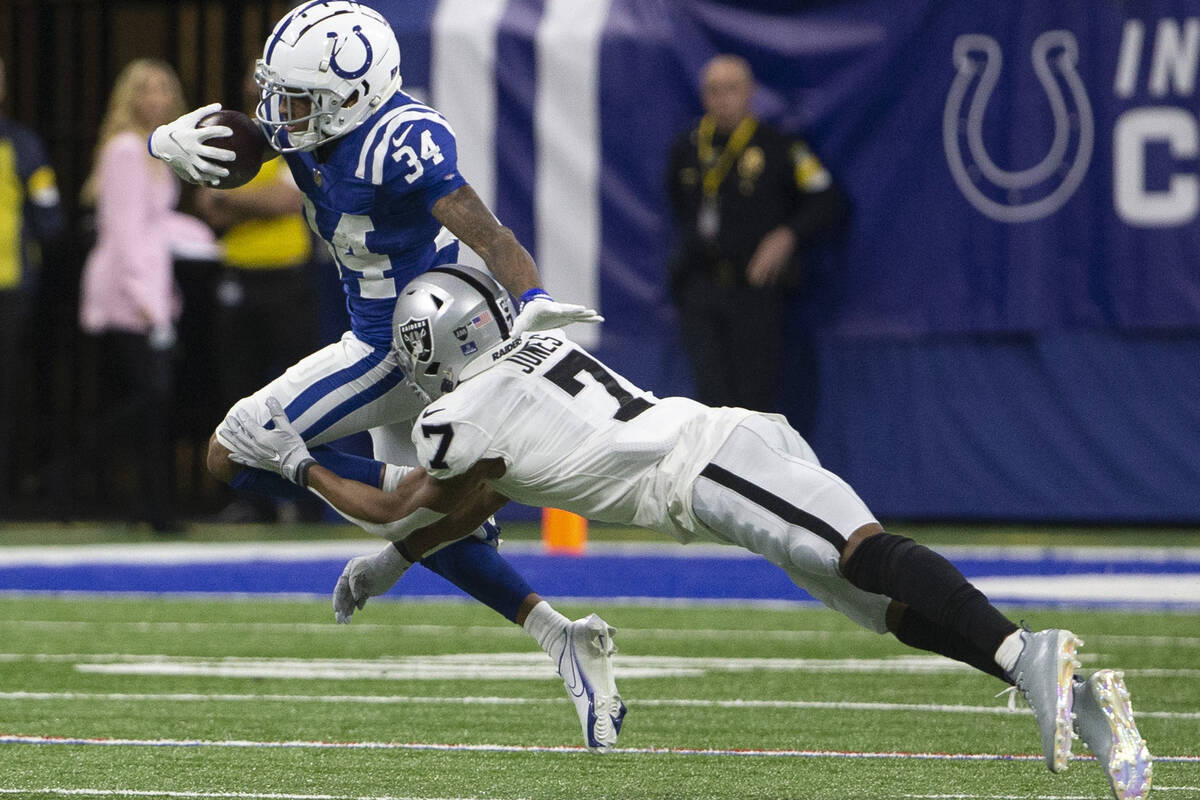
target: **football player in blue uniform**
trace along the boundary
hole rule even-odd
[[[294,8],[273,28],[254,73],[262,95],[255,114],[272,148],[282,154],[304,195],[306,221],[331,249],[347,299],[352,328],[341,340],[298,362],[281,376],[233,407],[266,424],[272,419],[265,400],[274,397],[311,447],[362,431],[370,431],[377,461],[344,463],[360,480],[390,489],[400,477],[385,470],[383,462],[395,461],[408,439],[408,425],[424,404],[391,347],[391,320],[399,292],[410,279],[437,265],[458,261],[459,240],[474,250],[504,287],[521,301],[515,330],[540,330],[603,319],[592,309],[555,302],[542,288],[533,258],[489,210],[458,170],[455,134],[442,114],[401,91],[400,47],[387,21],[378,12],[350,0],[319,0]],[[495,550],[496,529],[486,522],[475,535],[427,556],[420,562],[511,620],[530,628],[529,616],[541,599]],[[187,182],[215,184],[229,172],[221,163],[235,159],[235,153],[207,142],[232,134],[227,126],[195,127],[198,121],[221,106],[212,103],[153,131],[148,148]],[[266,471],[242,467],[229,459],[230,444],[214,433],[206,459],[211,472],[237,489],[294,497],[295,486]],[[441,524],[478,526],[478,509],[466,509]],[[555,611],[550,626],[561,636],[571,623]],[[339,463],[339,452],[323,447],[324,458]],[[601,737],[604,747],[615,743],[615,734]]]

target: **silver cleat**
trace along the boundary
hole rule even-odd
[[[1151,754],[1134,721],[1129,693],[1124,683],[1122,672],[1106,669],[1096,672],[1086,680],[1078,680],[1075,685],[1075,716],[1074,729],[1104,769],[1116,800],[1145,800],[1151,787],[1153,770]]]
[[[1073,674],[1079,663],[1076,658],[1076,649],[1083,643],[1069,630],[1050,629],[1038,632],[1021,632],[1025,645],[1011,673],[1013,681],[1032,709],[1038,724],[1042,746],[1048,768],[1053,772],[1066,771],[1071,754],[1073,689]]]

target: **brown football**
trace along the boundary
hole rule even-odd
[[[233,151],[236,155],[236,160],[229,162],[215,162],[229,169],[229,175],[221,179],[215,188],[228,189],[239,187],[250,181],[259,171],[267,144],[267,140],[256,122],[243,112],[226,109],[217,111],[205,116],[197,123],[197,127],[220,125],[228,126],[232,132],[231,136],[206,139],[205,144]]]

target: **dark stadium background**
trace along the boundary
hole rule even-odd
[[[1114,212],[1114,131],[1122,115],[1139,108],[1164,107],[1195,117],[1195,65],[1176,71],[1161,92],[1149,80],[1158,28],[1165,20],[1183,32],[1200,16],[1198,2],[886,2],[879,0],[791,3],[654,2],[613,2],[602,51],[602,103],[624,100],[629,119],[602,105],[605,124],[637,128],[641,147],[610,179],[645,192],[646,209],[656,208],[660,179],[650,173],[665,136],[696,114],[693,69],[714,51],[735,50],[748,56],[764,86],[763,115],[803,133],[847,187],[856,208],[851,229],[825,253],[793,317],[796,335],[814,332],[819,383],[812,399],[802,347],[784,383],[786,413],[799,425],[815,401],[816,415],[810,438],[825,463],[847,479],[882,516],[896,519],[1188,524],[1200,520],[1195,488],[1200,482],[1200,274],[1196,223],[1133,226]],[[237,103],[244,68],[288,3],[10,0],[0,6],[0,51],[8,64],[8,113],[44,136],[60,180],[71,232],[46,254],[35,326],[29,341],[18,447],[22,493],[11,516],[48,518],[109,512],[103,486],[85,481],[73,508],[56,502],[45,464],[70,452],[105,391],[75,322],[78,278],[89,237],[76,197],[89,167],[108,87],[124,62],[139,56],[162,57],[179,69],[189,101]],[[1001,168],[1029,167],[1046,151],[1051,136],[1049,112],[1028,54],[1039,34],[1068,30],[1079,46],[1078,72],[1091,100],[1096,139],[1087,178],[1062,209],[1039,221],[1015,224],[992,221],[971,207],[955,187],[942,152],[941,111],[955,75],[952,53],[957,36],[984,33],[999,42],[1006,58],[986,121],[986,142]],[[671,311],[663,292],[664,218],[654,217],[611,251],[627,258],[602,265],[602,311],[610,318],[599,351],[604,360],[661,394],[690,390]],[[222,412],[203,389],[212,368],[204,347],[206,276],[182,272],[189,303],[180,368],[176,486],[181,504],[195,515],[211,511],[221,494],[198,466],[204,441]],[[395,23],[404,53],[406,87],[429,82],[431,0],[377,2]],[[1163,192],[1174,175],[1194,180],[1196,154],[1173,155],[1159,140],[1146,146],[1147,189]],[[524,26],[535,24],[545,2],[510,2],[501,31],[509,52],[529,58]],[[1129,91],[1114,89],[1124,34],[1132,21],[1144,30],[1143,51]],[[321,332],[328,341],[344,328],[328,270]],[[496,78],[505,90],[527,89],[511,71]],[[535,224],[517,214],[512,226],[520,232]]]

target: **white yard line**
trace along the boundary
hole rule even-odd
[[[1155,783],[1153,787],[1155,793],[1177,791],[1196,792],[1200,792],[1200,786],[1162,786]]]
[[[0,567],[38,565],[93,564],[99,563],[154,564],[224,563],[252,560],[311,561],[345,558],[377,551],[375,540],[340,539],[320,541],[266,542],[194,542],[0,546]],[[946,545],[933,548],[953,558],[1036,562],[1051,559],[1079,562],[1170,563],[1185,569],[1200,562],[1200,547],[1157,547],[1153,548],[1092,546],[1048,547],[1026,546],[970,546]],[[698,543],[685,546],[665,540],[642,542],[590,542],[587,553],[602,556],[649,556],[688,559],[696,558],[751,559],[760,557],[733,546]],[[544,554],[544,546],[539,541],[505,541],[503,551],[510,554]]]
[[[209,748],[375,750],[519,753],[574,753],[587,751],[584,746],[538,746],[493,744],[386,742],[364,741],[354,742],[307,741],[301,740],[283,741],[61,737],[7,734],[0,734],[0,744],[70,745],[176,747]],[[1041,761],[1045,757],[1040,754],[934,753],[890,751],[880,752],[780,749],[653,748],[612,748],[611,753],[672,756],[786,757],[798,758],[897,759],[944,761]],[[1156,756],[1158,762],[1200,762],[1200,755]],[[1090,756],[1074,760],[1089,760]]]
[[[189,703],[220,702],[349,704],[384,705],[472,705],[521,706],[533,704],[561,704],[566,698],[535,698],[483,696],[366,695],[320,695],[235,693],[133,693],[0,691],[0,701],[85,701]],[[642,698],[630,701],[638,707],[695,708],[714,708],[735,710],[784,709],[890,712],[944,713],[994,715],[1031,714],[1026,708],[1008,709],[1006,705],[982,706],[938,704],[786,700],[662,698]],[[1135,713],[1141,718],[1200,720],[1200,712],[1139,710]]]
[[[959,794],[905,794],[900,796],[917,800],[1095,800],[1096,795],[1039,795],[969,794],[957,793]]]
[[[908,798],[922,798],[928,800],[953,800],[959,798],[970,800],[976,799],[983,800],[1095,800],[1096,794],[1082,796],[1064,795],[1005,795],[983,794],[956,794],[926,795],[908,794],[902,796]],[[1200,787],[1194,786],[1161,786],[1154,784],[1153,791],[1156,795],[1162,792],[1180,791],[1193,792],[1200,792]]]
[[[235,678],[268,678],[342,680],[439,680],[484,678],[515,680],[538,680],[555,676],[551,665],[541,652],[462,653],[355,659],[323,659],[247,657],[198,657],[161,654],[83,653],[47,654],[0,653],[0,663],[74,663],[76,671],[106,674],[132,674],[189,675]],[[634,678],[698,676],[712,672],[746,672],[760,670],[775,672],[819,673],[936,674],[970,670],[967,665],[936,655],[913,655],[878,658],[800,658],[647,656],[623,655],[615,665],[618,678]],[[1166,678],[1200,678],[1200,668],[1130,668],[1122,671],[1129,677]],[[1090,662],[1100,656],[1092,652]]]
[[[298,633],[340,635],[394,633],[401,636],[463,634],[509,638],[525,638],[529,634],[515,625],[372,624],[356,622],[350,626],[322,623],[205,621],[201,622],[163,621],[51,620],[19,619],[0,619],[0,629],[19,628],[34,630],[68,630],[119,629],[137,632],[192,633],[236,631],[287,634]],[[846,639],[876,639],[879,635],[863,630],[764,629],[677,629],[620,627],[621,638],[638,637],[669,639],[745,639],[783,641],[822,641]],[[1200,637],[1108,634],[1091,634],[1086,637],[1087,643],[1134,647],[1177,647],[1200,648]]]
[[[486,800],[483,798],[437,798],[421,796],[400,796],[305,794],[158,790],[39,787],[0,787],[0,795],[26,796],[33,793],[48,794],[65,797],[150,797],[252,800]]]
[[[971,794],[959,793],[955,794],[905,794],[900,796],[916,800],[1095,800],[1096,795],[1039,795]]]

